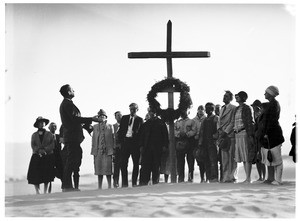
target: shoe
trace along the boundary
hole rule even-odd
[[[274,181],[270,183],[273,185],[278,185],[276,186],[282,185],[282,182],[279,182],[275,180]]]
[[[74,188],[73,192],[74,191],[78,191],[76,192],[81,191],[79,188]]]
[[[245,181],[241,182],[241,184],[251,184],[251,181],[247,180],[243,180]]]
[[[114,188],[118,188],[119,186],[120,185],[116,183],[112,186],[114,186]]]
[[[274,181],[266,180],[262,182],[265,184],[270,184]]]
[[[73,188],[66,188],[62,189],[62,192],[71,192],[76,191],[75,188],[71,187]]]
[[[208,181],[210,182],[208,183],[217,183],[218,181],[218,179],[213,179]]]
[[[188,177],[188,182],[192,183],[193,181],[193,172],[189,172]]]

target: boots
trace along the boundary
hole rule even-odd
[[[106,178],[107,176],[108,187],[110,190],[111,186],[111,175],[107,175]]]
[[[78,173],[74,173],[73,176],[74,185],[75,191],[80,191],[79,186],[79,179],[80,175]]]
[[[193,171],[191,172],[189,172],[188,177],[188,182],[191,182],[192,184],[193,180]]]
[[[168,174],[164,174],[164,177],[165,183],[169,183],[168,182],[169,175]]]
[[[102,189],[103,175],[98,175],[98,189]]]

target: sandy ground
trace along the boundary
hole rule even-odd
[[[61,193],[60,188],[60,183],[58,180],[53,183],[53,194],[47,194],[35,195],[34,190],[32,185],[28,185],[25,180],[14,182],[6,182],[5,213],[5,217],[146,217],[158,217],[219,218],[295,218],[296,212],[296,204],[295,165],[286,157],[284,163],[283,186],[278,186],[263,184],[257,181],[250,184],[243,184],[239,183],[231,184],[216,183],[212,184],[206,183],[199,184],[199,172],[196,171],[194,183],[166,184],[162,183],[157,185],[144,186],[144,187],[110,189],[106,189],[106,182],[103,190],[97,190],[97,180],[95,175],[85,175],[81,177],[81,192]],[[239,169],[239,181],[244,180],[242,167],[240,164]],[[252,174],[252,179],[256,181],[257,175],[255,165]]]

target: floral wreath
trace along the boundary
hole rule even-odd
[[[149,106],[157,110],[157,115],[162,117],[160,118],[166,122],[170,122],[175,120],[179,118],[181,114],[191,107],[192,103],[192,101],[189,93],[190,89],[188,85],[178,79],[171,77],[173,78],[167,78],[153,85],[147,96],[147,100],[149,104]],[[174,88],[176,92],[180,92],[180,98],[178,108],[175,110],[171,108],[166,109],[162,109],[160,108],[160,104],[156,99],[158,91],[159,92],[168,88]]]

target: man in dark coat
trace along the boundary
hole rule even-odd
[[[81,114],[79,110],[73,103],[72,99],[74,96],[74,91],[70,85],[66,84],[61,87],[60,92],[64,99],[60,106],[60,115],[62,123],[64,144],[67,151],[67,157],[63,175],[62,186],[63,192],[74,191],[79,191],[79,171],[81,163],[82,155],[82,150],[80,145],[84,138],[83,132],[83,128],[82,124],[90,125],[94,120],[96,123],[98,118],[96,116],[88,118],[81,117]],[[74,187],[73,188],[71,176],[73,172]]]
[[[121,145],[118,137],[118,133],[120,125],[121,117],[122,119],[122,114],[120,111],[116,111],[114,115],[117,122],[114,125],[113,123],[114,130],[115,142],[113,158],[113,164],[114,168],[113,175],[113,185],[115,188],[119,187],[119,176],[121,168]]]
[[[62,148],[60,140],[60,135],[55,133],[57,128],[57,127],[56,123],[52,122],[51,122],[48,127],[50,132],[53,134],[55,147],[54,148],[55,165],[55,176],[61,180],[62,180],[63,176],[63,164],[61,154],[61,150]],[[51,183],[50,184],[51,186]]]
[[[292,156],[293,162],[296,163],[296,122],[293,123],[293,127],[290,137],[290,141],[292,145],[291,149],[289,153],[289,156]]]
[[[129,115],[125,115],[121,118],[120,127],[118,133],[118,137],[121,144],[121,167],[122,183],[122,187],[128,187],[128,169],[127,171],[129,157],[131,155],[133,163],[132,180],[132,185],[133,187],[137,186],[137,181],[139,170],[139,164],[140,152],[138,143],[139,141],[139,132],[140,128],[143,123],[143,119],[135,114],[138,110],[138,106],[135,102],[129,105],[130,113]]]
[[[215,106],[213,103],[209,102],[205,104],[205,110],[207,114],[207,116],[203,121],[201,125],[199,138],[199,148],[203,150],[201,150],[203,154],[205,160],[204,161],[206,174],[208,179],[210,183],[217,182],[218,182],[218,178],[217,149],[216,142],[218,133],[217,128],[218,119],[219,117],[213,113],[214,111]]]
[[[159,181],[159,176],[160,174],[159,169],[161,161],[162,152],[168,148],[169,141],[168,138],[168,131],[165,123],[160,119],[156,115],[156,111],[152,108],[148,108],[148,112],[150,119],[143,124],[141,128],[140,137],[141,164],[140,176],[140,180],[139,185],[147,185],[150,180],[150,176],[152,172],[152,183],[156,185]]]

